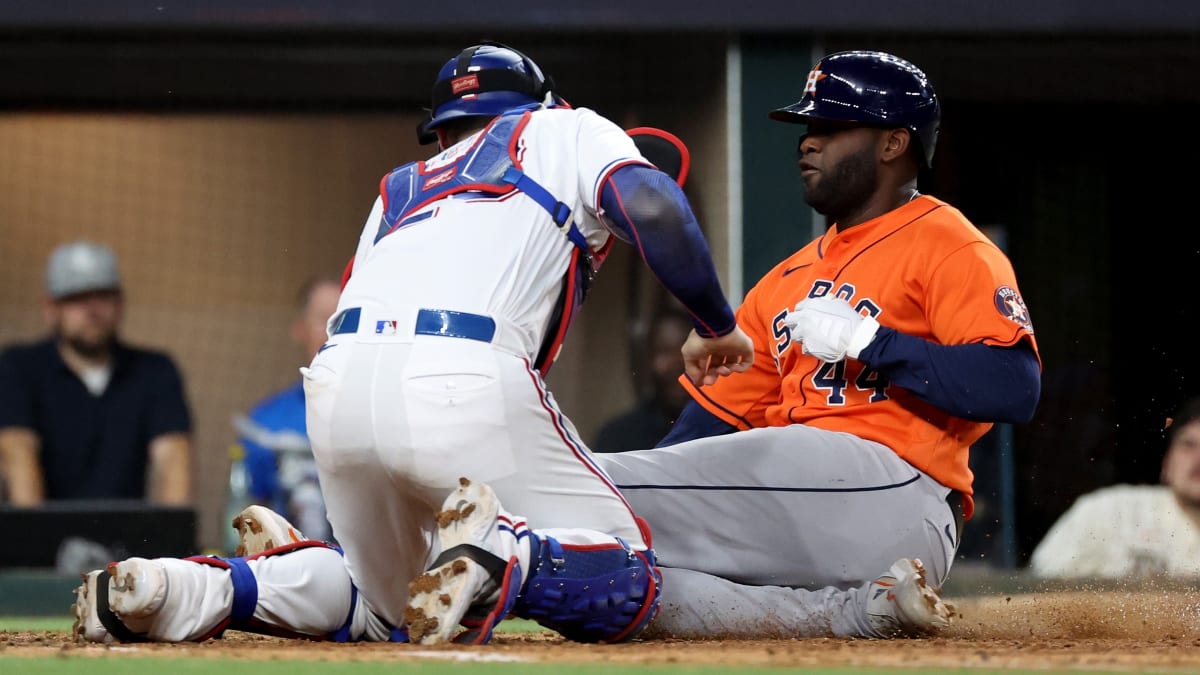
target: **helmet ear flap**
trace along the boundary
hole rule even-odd
[[[426,145],[431,144],[437,141],[437,137],[436,132],[428,128],[433,119],[431,110],[417,125],[416,130],[418,141],[420,145]]]

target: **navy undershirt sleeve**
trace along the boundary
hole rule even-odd
[[[920,399],[954,416],[973,421],[1023,423],[1032,420],[1040,395],[1040,366],[1032,349],[1024,342],[1011,347],[990,346],[985,344],[939,345],[881,325],[873,340],[860,354],[859,359],[888,378],[890,383],[904,388]]]
[[[705,238],[682,190],[670,176],[650,166],[631,164],[616,169],[606,180],[601,191],[601,204],[610,228],[617,237],[632,245],[665,288],[681,302],[690,314],[697,333],[703,337],[717,337],[730,333],[737,326],[733,312],[722,290]]]
[[[714,415],[694,400],[687,403],[676,419],[670,431],[655,447],[664,447],[696,439],[727,434],[736,431],[737,429]]]

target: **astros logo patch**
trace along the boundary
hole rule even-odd
[[[1006,286],[1001,286],[995,291],[994,301],[996,308],[1001,314],[1019,325],[1030,334],[1034,333],[1029,313],[1025,303],[1018,292],[1013,288]]]

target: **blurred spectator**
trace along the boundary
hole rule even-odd
[[[0,457],[10,502],[26,506],[59,499],[143,499],[167,505],[186,505],[191,499],[191,419],[180,372],[169,355],[124,344],[118,335],[125,308],[115,255],[108,247],[87,241],[77,241],[57,247],[50,256],[46,274],[47,294],[43,310],[52,335],[37,343],[11,346],[0,355]]]
[[[596,452],[612,452],[652,448],[663,438],[690,397],[677,380],[685,369],[681,349],[692,328],[691,319],[681,310],[672,307],[662,311],[655,316],[641,348],[649,351],[650,393],[628,410],[612,418],[603,424],[591,449]]]
[[[317,478],[317,471],[306,433],[305,403],[302,380],[298,375],[294,383],[260,401],[246,417],[237,419],[241,456],[240,466],[236,456],[231,479],[231,510],[233,516],[251,502],[265,505],[282,514],[310,538],[329,541],[332,536]],[[298,313],[291,325],[291,337],[302,351],[303,364],[307,365],[326,341],[326,321],[336,309],[340,291],[340,281],[333,278],[319,278],[306,283],[300,291]],[[238,495],[239,484],[244,479],[245,495]]]
[[[1031,556],[1031,568],[1036,576],[1059,578],[1124,578],[1162,575],[1174,577],[1200,577],[1200,396],[1187,401],[1167,424],[1168,446],[1162,464],[1161,485],[1119,485],[1103,488],[1084,495],[1054,524]]]

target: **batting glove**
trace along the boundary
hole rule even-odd
[[[827,295],[801,301],[784,319],[784,324],[790,329],[792,339],[801,341],[803,352],[823,361],[832,363],[843,360],[847,356],[857,359],[862,350],[871,342],[879,328],[879,324],[873,317],[865,316],[854,310],[848,302],[841,298]]]

